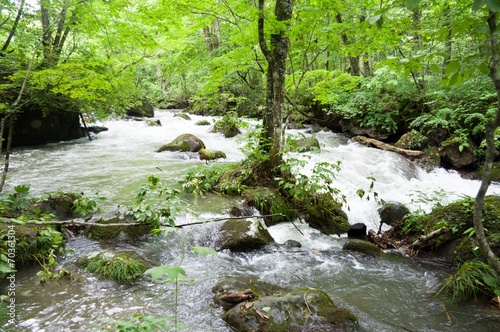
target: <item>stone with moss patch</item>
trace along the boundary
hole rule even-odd
[[[206,148],[206,147],[203,141],[194,135],[190,134],[182,134],[169,143],[162,146],[157,152],[170,151],[193,152],[197,152],[201,150]]]
[[[379,256],[382,254],[382,250],[379,248],[374,244],[367,241],[362,240],[358,239],[350,239],[344,244],[343,249],[345,250],[358,252],[366,254],[372,256]]]
[[[185,120],[191,120],[191,116],[190,118],[189,114],[182,112],[183,113],[179,113],[175,115],[175,117],[179,117]]]
[[[227,249],[238,252],[244,252],[260,248],[273,242],[273,239],[266,228],[265,229],[257,218],[252,218],[250,219],[231,219],[227,221],[222,225],[219,239],[217,241],[218,246],[222,249]]]
[[[108,226],[104,227],[100,226],[94,226],[90,223],[84,233],[88,238],[99,240],[110,240],[120,238],[120,239],[131,240],[136,239],[150,233],[152,229],[151,225],[147,224],[135,226],[127,226],[127,224],[134,224],[139,222],[131,218],[114,217],[109,219],[98,218],[94,223],[106,225],[109,224],[123,224],[123,226]]]
[[[302,202],[304,210],[304,219],[311,227],[319,230],[323,233],[328,235],[335,234],[339,235],[342,234],[347,233],[350,227],[346,213],[342,209],[342,205],[336,201],[330,194],[325,193],[323,194],[317,194],[307,198],[307,199]]]
[[[199,155],[201,160],[213,160],[223,158],[225,159],[226,158],[226,154],[224,152],[220,151],[213,151],[202,148],[199,152]]]
[[[201,120],[200,120],[195,123],[195,125],[200,126],[208,126],[212,124],[207,120],[205,119]]]
[[[310,288],[302,288],[291,290],[259,281],[237,279],[237,282],[225,281],[218,284],[213,290],[215,294],[214,301],[226,310],[223,319],[234,328],[239,331],[283,332],[316,331],[352,331],[357,329],[357,318],[347,309],[337,307],[331,299],[324,291]],[[254,296],[249,300],[245,300],[238,303],[224,303],[221,299],[223,295],[234,293],[250,293]]]

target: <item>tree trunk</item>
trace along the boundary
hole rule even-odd
[[[490,70],[489,75],[496,89],[498,106],[496,115],[494,119],[486,125],[485,137],[487,145],[485,160],[483,170],[481,185],[476,197],[473,214],[473,221],[477,240],[480,246],[482,251],[488,262],[497,273],[500,274],[500,262],[491,249],[487,240],[482,222],[482,215],[484,204],[484,199],[491,181],[491,172],[494,160],[498,153],[495,147],[495,131],[500,125],[500,76],[498,69],[500,62],[500,57],[499,42],[497,34],[497,25],[496,23],[497,13],[490,11],[487,20],[490,32],[490,37],[491,57],[489,67]]]
[[[18,25],[21,19],[24,9],[25,0],[22,0],[19,6],[18,12],[16,18],[12,27],[10,30],[9,35],[6,40],[1,50],[0,51],[0,56],[4,55],[8,48],[12,39],[15,34]]]
[[[354,76],[360,76],[359,57],[359,56],[354,57],[350,55],[348,55],[348,59],[350,67],[349,70],[350,74]],[[341,35],[341,39],[345,47],[349,45],[349,40],[347,35],[344,31]],[[340,13],[337,13],[336,18],[337,23],[342,24],[342,19]]]
[[[258,30],[259,44],[268,64],[266,79],[266,107],[263,121],[264,135],[261,140],[261,145],[269,155],[270,169],[272,170],[282,162],[281,153],[282,139],[281,130],[283,119],[283,112],[285,97],[285,87],[286,63],[290,41],[286,34],[285,27],[272,34],[270,38],[270,47],[267,46],[264,31],[264,0],[259,0],[258,7],[259,11]],[[275,9],[276,21],[283,22],[290,20],[293,12],[294,0],[276,0]]]

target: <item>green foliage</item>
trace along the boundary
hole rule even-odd
[[[32,199],[29,194],[30,185],[22,184],[14,187],[14,192],[7,195],[0,196],[0,215],[5,216],[13,216],[17,217],[20,213],[20,212],[25,210],[31,205]]]
[[[180,190],[165,187],[160,178],[153,175],[148,176],[148,183],[140,187],[136,195],[136,205],[130,208],[128,213],[134,216],[139,222],[143,222],[151,225],[153,228],[158,229],[163,221],[172,226],[175,226],[175,218],[177,213],[178,195]]]
[[[56,260],[56,256],[54,250],[51,250],[48,257],[43,258],[43,260],[38,263],[43,267],[41,271],[37,272],[37,276],[40,277],[40,283],[44,283],[50,281],[59,280],[71,276],[71,273],[64,269],[60,269],[56,272],[53,271],[58,265]]]
[[[101,212],[101,210],[98,206],[98,201],[105,201],[106,197],[96,192],[95,194],[95,198],[88,196],[84,194],[79,195],[73,202],[73,206],[72,213],[75,216],[86,216],[90,214],[95,213]]]
[[[393,133],[400,129],[405,124],[401,122],[401,116],[406,106],[415,104],[417,96],[414,87],[409,80],[398,75],[397,73],[386,68],[382,68],[377,71],[373,77],[367,78],[361,81],[358,87],[352,89],[339,92],[336,100],[318,99],[329,106],[328,114],[340,116],[345,119],[349,119],[354,124],[358,126],[370,128],[375,131],[384,131]]]
[[[222,175],[236,167],[236,164],[214,164],[209,167],[203,166],[188,170],[186,177],[181,183],[185,191],[188,193],[199,195],[215,190],[215,186],[218,185]],[[235,184],[234,189],[226,190],[225,193],[229,194],[241,192],[241,185]]]
[[[86,271],[93,273],[105,279],[116,281],[117,283],[130,284],[142,275],[146,271],[147,267],[142,261],[127,253],[98,252],[89,257],[85,267]]]
[[[449,276],[438,291],[437,294],[443,294],[451,297],[452,301],[457,301],[466,300],[472,298],[476,299],[479,294],[484,294],[490,297],[496,296],[500,296],[500,276],[488,265],[479,261],[474,260],[472,261],[467,261],[460,265],[455,273]]]

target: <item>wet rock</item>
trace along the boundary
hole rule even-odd
[[[301,243],[299,241],[293,240],[288,240],[284,242],[283,246],[287,248],[298,248],[302,247]]]
[[[162,146],[157,152],[170,151],[194,152],[198,152],[202,149],[206,148],[204,142],[197,137],[191,134],[182,134],[169,143]]]
[[[227,212],[232,216],[236,217],[247,216],[251,216],[255,214],[255,212],[254,208],[246,204],[240,204],[242,205],[234,206]]]
[[[146,120],[147,125],[151,127],[155,127],[162,126],[161,121],[158,119],[149,118],[147,119]]]
[[[347,233],[348,237],[349,238],[353,238],[358,239],[365,240],[367,236],[367,226],[363,223],[356,223],[352,225],[351,225]]]
[[[474,166],[480,158],[474,155],[473,151],[477,150],[477,147],[473,141],[469,139],[468,142],[468,147],[463,147],[462,151],[460,148],[459,143],[453,143],[443,147],[441,152],[443,157],[443,162],[451,164],[452,168],[458,169],[466,167]]]
[[[404,217],[410,213],[409,209],[401,203],[395,202],[386,202],[378,211],[379,215],[381,220],[380,219],[381,224],[393,225],[395,222],[402,221]]]
[[[356,239],[350,239],[344,244],[343,249],[345,250],[358,252],[363,253],[367,255],[374,256],[380,256],[382,253],[382,249],[381,249],[372,243],[371,243],[367,241]]]
[[[222,225],[219,239],[217,241],[217,246],[221,249],[227,249],[238,252],[244,252],[260,248],[269,244],[274,241],[272,237],[268,231],[257,218],[252,218],[250,219],[232,219],[228,220]]]
[[[201,148],[199,151],[200,160],[213,160],[222,158],[224,159],[226,158],[226,154],[224,152],[220,151],[213,151]]]
[[[61,220],[68,219],[73,217],[73,203],[76,199],[81,197],[81,194],[61,192],[57,193],[50,194],[45,198],[34,205],[44,211],[44,212],[54,214],[55,217]]]
[[[326,293],[320,290],[309,288],[302,288],[291,290],[258,281],[246,282],[240,280],[233,282],[225,280],[214,287],[214,302],[222,306],[226,311],[222,318],[237,331],[253,331],[270,332],[285,331],[289,332],[310,331],[352,331],[357,329],[357,318],[346,309],[337,307]],[[251,297],[235,304],[222,301],[226,294],[241,298],[240,294],[251,294]]]
[[[217,122],[216,122],[211,131],[213,133],[222,133],[226,138],[230,138],[235,136],[241,133],[240,129],[238,128],[236,124],[231,123],[227,123],[223,121],[219,121]]]
[[[183,113],[179,113],[174,115],[175,117],[179,117],[185,120],[191,120],[191,116],[190,118],[189,114],[182,112]]]

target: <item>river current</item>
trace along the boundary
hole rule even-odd
[[[83,281],[39,284],[37,275],[38,267],[24,269],[17,273],[16,298],[19,325],[13,330],[26,331],[90,331],[95,325],[104,326],[103,318],[126,319],[137,313],[159,317],[172,316],[176,310],[179,320],[187,325],[186,331],[232,331],[221,319],[222,310],[213,304],[211,290],[221,276],[236,275],[262,280],[288,287],[311,287],[325,290],[337,305],[350,309],[359,318],[361,331],[497,331],[500,326],[500,312],[498,308],[480,303],[454,304],[434,294],[449,270],[445,267],[407,259],[396,255],[386,255],[377,259],[343,252],[341,248],[347,238],[324,235],[302,223],[296,222],[303,235],[288,222],[268,228],[277,244],[293,238],[301,243],[301,248],[285,250],[277,246],[249,253],[235,253],[224,251],[214,256],[200,257],[189,252],[191,246],[210,246],[214,241],[217,223],[208,223],[184,229],[175,234],[139,242],[107,243],[76,237],[67,243],[75,252],[62,257],[60,264],[69,266],[81,256],[100,249],[125,249],[135,250],[159,264],[176,266],[182,259],[182,265],[191,281],[179,284],[179,303],[175,306],[174,285],[150,282],[147,278],[131,286],[120,285],[91,276],[82,271]],[[109,210],[132,202],[138,189],[152,173],[174,187],[190,168],[207,165],[188,153],[172,152],[155,153],[158,148],[183,133],[192,133],[204,141],[208,149],[225,151],[227,158],[217,162],[235,162],[245,158],[245,132],[231,139],[209,132],[209,127],[194,125],[200,119],[215,120],[210,117],[193,116],[191,121],[176,117],[172,111],[157,111],[156,116],[162,123],[162,127],[150,127],[139,121],[109,120],[102,124],[110,129],[97,135],[92,141],[82,139],[37,147],[16,149],[12,154],[7,190],[20,183],[30,184],[30,192],[34,195],[60,190],[92,194],[96,191],[108,198],[102,208]],[[445,204],[466,195],[475,196],[480,182],[461,178],[459,174],[441,169],[427,172],[397,154],[366,147],[349,141],[345,136],[322,130],[316,134],[321,146],[320,152],[307,153],[307,166],[297,171],[309,173],[316,162],[340,163],[341,170],[336,174],[333,184],[347,199],[346,210],[350,223],[364,222],[369,228],[378,228],[379,220],[376,200],[357,197],[357,189],[369,189],[371,178],[375,179],[374,190],[382,200],[405,203],[412,211],[419,209],[429,210],[437,200]],[[176,222],[183,223],[226,217],[228,208],[238,203],[238,199],[212,195],[196,196],[183,196],[183,209]],[[488,193],[500,194],[500,184],[494,182]],[[290,130],[290,135],[308,135],[305,130]],[[289,154],[296,159],[305,155]]]

